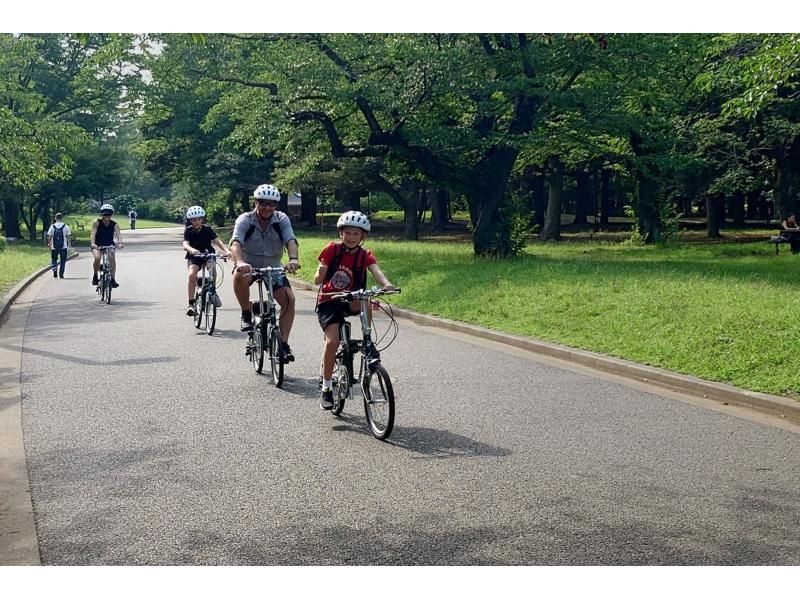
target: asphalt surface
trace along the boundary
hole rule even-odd
[[[613,380],[570,369],[491,343],[479,343],[402,320],[398,339],[382,356],[398,394],[396,427],[387,444],[369,434],[361,404],[348,403],[340,420],[318,408],[317,378],[322,341],[309,292],[298,292],[298,313],[290,341],[298,360],[287,366],[285,389],[275,389],[267,376],[256,375],[245,355],[227,267],[222,289],[223,304],[213,338],[199,332],[185,314],[185,271],[178,230],[130,231],[118,256],[120,285],[110,306],[99,303],[90,282],[90,262],[85,256],[67,264],[66,280],[47,280],[33,303],[25,332],[22,363],[22,422],[41,557],[45,565],[319,565],[323,564],[528,565],[711,565],[800,564],[800,436],[797,429],[722,413]]]

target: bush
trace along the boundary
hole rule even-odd
[[[171,220],[171,215],[165,202],[156,201],[158,202],[152,202],[149,206],[149,212],[148,219],[167,221]]]
[[[7,241],[5,237],[1,236],[0,237],[0,252],[4,251],[7,245]]]
[[[219,227],[224,226],[226,217],[227,209],[225,203],[213,202],[206,208],[207,218],[214,226]]]

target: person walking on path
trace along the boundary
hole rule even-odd
[[[70,227],[63,222],[63,214],[59,212],[55,217],[55,221],[50,227],[47,232],[48,244],[51,251],[51,265],[54,278],[58,277],[64,279],[65,263],[67,258],[68,250],[72,248],[72,237]],[[60,257],[60,265],[57,263]]]
[[[135,210],[131,209],[129,213],[130,230],[135,230],[136,226],[136,224],[137,214]]]

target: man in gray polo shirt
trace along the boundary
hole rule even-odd
[[[293,273],[300,268],[298,257],[298,244],[288,217],[276,209],[281,194],[274,186],[265,184],[258,187],[252,195],[256,202],[254,211],[242,214],[237,218],[229,245],[234,260],[233,289],[242,311],[241,330],[248,331],[253,329],[249,287],[253,280],[249,274],[252,267],[260,268],[280,266],[284,245],[288,251],[289,261],[284,267],[286,272]],[[281,308],[279,324],[284,342],[282,360],[293,361],[294,357],[288,344],[295,313],[295,299],[288,280],[285,275],[274,281],[275,298]]]

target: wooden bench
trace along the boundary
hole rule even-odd
[[[76,229],[81,231],[85,231],[85,225],[80,222],[79,220],[75,219],[74,221],[74,225]]]

